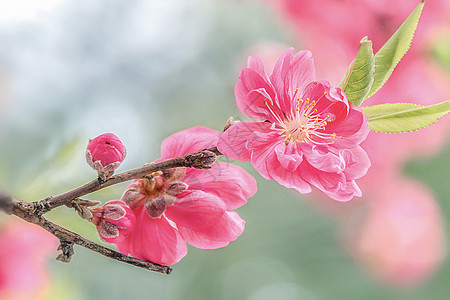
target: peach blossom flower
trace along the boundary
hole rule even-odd
[[[125,236],[124,240],[115,242],[119,251],[126,254],[130,254],[141,259],[162,264],[175,264],[187,254],[186,242],[193,246],[203,249],[213,249],[225,246],[242,234],[245,222],[233,210],[245,204],[247,199],[256,192],[256,181],[241,168],[227,163],[215,163],[211,169],[175,168],[152,174],[146,178],[134,181],[127,189],[122,197],[123,201],[127,202],[136,215],[136,223],[132,232]],[[165,139],[162,144],[161,149],[162,156],[160,160],[181,156],[208,148],[216,145],[220,132],[203,127],[195,127],[177,133]]]
[[[269,77],[260,60],[249,57],[248,66],[242,70],[235,91],[238,106],[245,115],[265,122],[239,122],[233,125],[223,133],[218,144],[218,150],[230,158],[251,162],[254,168],[266,179],[275,180],[283,186],[296,189],[301,193],[310,193],[312,184],[334,200],[347,201],[356,196],[361,196],[361,191],[354,181],[365,175],[371,163],[365,152],[359,145],[368,135],[368,118],[348,100],[341,89],[332,87],[327,81],[315,81],[315,71],[312,57],[310,51],[303,51],[293,54],[293,49],[288,49],[279,59]]]
[[[126,151],[125,147],[117,136],[111,133],[105,133],[89,141],[86,152],[86,159],[88,163],[92,168],[98,172],[99,176],[106,178],[112,175],[115,169],[117,169],[125,157],[126,155]]]
[[[91,210],[93,217],[92,223],[97,226],[97,230],[101,238],[107,242],[113,243],[124,239],[124,236],[132,231],[136,219],[133,212],[124,201],[117,200],[113,200],[100,207],[96,207]]]

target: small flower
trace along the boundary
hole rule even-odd
[[[105,180],[113,174],[115,169],[117,169],[125,157],[126,155],[126,151],[125,147],[117,136],[111,133],[105,133],[89,141],[86,152],[86,158],[87,162],[92,168],[98,172],[99,177]]]
[[[161,264],[175,264],[187,254],[186,242],[198,248],[205,249],[213,249],[225,246],[242,234],[245,223],[234,210],[246,203],[246,200],[256,192],[256,183],[253,177],[239,167],[224,163],[214,163],[210,169],[178,168],[169,169],[151,174],[145,178],[134,181],[127,189],[121,199],[129,204],[136,216],[136,223],[133,231],[126,236],[124,240],[115,243],[120,252],[145,260]],[[162,155],[161,160],[181,156],[215,146],[219,136],[219,132],[203,127],[196,127],[174,134],[163,141],[161,149]]]
[[[311,185],[315,186],[330,197],[340,201],[350,200],[354,196],[361,196],[361,191],[354,181],[365,175],[370,165],[367,153],[358,145],[369,135],[368,117],[346,99],[346,95],[341,89],[332,87],[327,81],[314,81],[315,71],[312,57],[310,51],[301,51],[294,54],[290,48],[278,60],[271,75],[267,75],[260,60],[249,57],[248,68],[243,68],[235,88],[235,94],[239,109],[248,116],[265,122],[240,122],[231,126],[222,134],[217,146],[219,151],[230,158],[251,162],[254,168],[266,179],[275,180],[286,187],[296,189],[301,193],[311,193]]]
[[[136,220],[134,213],[124,201],[118,200],[108,201],[104,206],[90,209],[93,216],[92,223],[97,226],[97,230],[101,238],[107,242],[114,243],[121,241],[125,238],[126,235],[132,231]]]

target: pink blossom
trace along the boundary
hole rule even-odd
[[[127,202],[136,215],[136,223],[132,232],[125,236],[124,240],[115,242],[119,251],[126,254],[130,254],[141,259],[162,264],[175,264],[187,254],[186,242],[193,246],[203,249],[213,249],[225,246],[242,234],[245,222],[233,210],[245,204],[247,199],[256,192],[256,181],[241,168],[227,163],[215,163],[211,169],[203,170],[188,168],[174,168],[151,174],[146,178],[134,181],[127,189],[122,197],[123,201]],[[181,156],[208,148],[216,145],[219,137],[219,132],[203,127],[195,127],[174,134],[163,141],[161,148],[162,156],[160,160]]]
[[[115,169],[117,169],[125,157],[126,155],[126,151],[125,147],[117,136],[111,133],[105,133],[89,141],[86,152],[86,159],[88,163],[92,168],[98,172],[99,176],[104,177],[108,177],[112,175]]]
[[[126,235],[132,231],[136,219],[134,213],[124,201],[118,200],[108,201],[103,207],[96,207],[91,210],[93,217],[92,223],[94,223],[101,238],[107,242],[114,243],[123,240],[125,235]]]
[[[15,221],[5,224],[0,229],[0,299],[11,300],[42,299],[50,287],[46,270],[46,259],[53,251],[55,256],[58,244],[58,240],[44,230],[34,225],[21,221]]]
[[[365,193],[365,197],[359,201],[354,201],[343,206],[317,196],[312,203],[331,215],[340,218],[346,228],[360,229],[360,224],[347,223],[355,217],[366,224],[349,250],[365,268],[386,282],[393,284],[400,284],[394,275],[402,276],[411,284],[416,284],[430,275],[442,260],[445,235],[441,234],[442,217],[429,192],[402,177],[402,169],[405,162],[413,156],[433,155],[441,149],[447,140],[449,119],[441,119],[438,123],[417,132],[398,134],[371,133],[362,145],[369,155],[372,165],[369,171],[359,183]],[[296,28],[298,41],[306,45],[316,54],[318,73],[338,83],[343,75],[349,62],[354,58],[359,45],[358,41],[365,35],[374,42],[374,51],[378,50],[396,30],[418,3],[418,1],[394,0],[350,0],[346,1],[324,0],[318,1],[296,0],[264,0],[276,5],[282,13],[282,20],[288,22],[289,29]],[[427,1],[410,50],[396,68],[389,80],[379,92],[366,101],[363,105],[371,105],[389,102],[410,102],[425,105],[430,105],[446,99],[450,91],[449,77],[430,59],[429,54],[439,29],[449,28],[450,2],[446,0]],[[395,226],[395,233],[391,231],[390,222],[384,222],[390,208],[393,215],[397,214],[400,223],[407,224],[408,217],[401,211],[410,211],[415,204],[418,209],[426,207],[422,214],[423,220],[416,219],[420,226]],[[406,246],[398,240],[393,240],[394,236],[401,238],[408,236],[419,247],[415,250],[413,245]],[[366,210],[369,210],[368,221],[361,218]],[[389,239],[394,247],[395,256],[388,244]],[[406,194],[411,196],[411,203],[404,198]],[[411,216],[408,221],[413,225],[415,217]],[[404,199],[395,204],[399,198]],[[410,270],[411,275],[406,274]]]
[[[312,184],[330,197],[340,201],[350,200],[354,196],[361,196],[361,191],[354,181],[365,175],[370,165],[368,157],[363,149],[358,145],[368,136],[368,119],[361,110],[349,102],[341,89],[333,87],[326,81],[315,81],[315,71],[312,57],[310,51],[301,51],[292,55],[293,49],[288,49],[279,59],[269,77],[260,60],[249,57],[248,66],[242,70],[235,91],[238,106],[245,115],[265,122],[238,122],[223,133],[218,144],[219,151],[231,158],[251,162],[254,168],[266,179],[275,180],[286,187],[295,189],[302,193],[310,193]]]
[[[442,226],[442,216],[439,208],[435,202],[432,195],[427,189],[415,182],[403,179],[394,181],[396,184],[384,184],[382,189],[372,190],[368,216],[362,225],[350,227],[355,231],[351,249],[349,251],[353,254],[357,261],[376,277],[386,283],[392,285],[402,286],[415,284],[430,276],[443,260],[445,253],[445,236]]]

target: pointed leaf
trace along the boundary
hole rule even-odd
[[[379,51],[375,54],[375,63],[374,82],[372,87],[366,98],[368,98],[377,92],[386,82],[391,75],[394,69],[401,59],[406,53],[410,47],[420,16],[424,6],[424,0],[419,3],[419,4],[406,20]]]
[[[346,74],[339,85],[347,95],[347,99],[352,102],[357,106],[359,106],[368,94],[372,86],[374,79],[374,56],[372,48],[372,42],[365,37],[360,42],[360,47],[356,57],[348,68]]]
[[[429,106],[425,106],[408,103],[389,103],[366,107],[363,108],[364,113],[369,116],[369,127],[371,131],[380,132],[391,133],[408,132],[418,130],[434,123],[440,118],[446,115],[450,110],[450,100],[441,103]]]

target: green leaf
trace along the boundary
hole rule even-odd
[[[436,121],[450,112],[450,100],[441,103],[429,106],[425,106],[408,103],[389,103],[366,107],[363,108],[364,113],[369,116],[369,127],[371,131],[379,132],[392,133],[408,132],[418,130],[428,126],[436,122]]]
[[[347,99],[352,102],[357,106],[361,104],[371,89],[374,79],[374,56],[372,48],[372,42],[365,37],[360,42],[360,46],[357,55],[348,68],[346,74],[339,85],[347,95]]]
[[[391,75],[394,69],[409,49],[422,11],[424,6],[424,0],[419,3],[419,4],[406,20],[379,51],[375,54],[375,63],[374,82],[366,98],[368,98],[376,93],[386,82]]]

